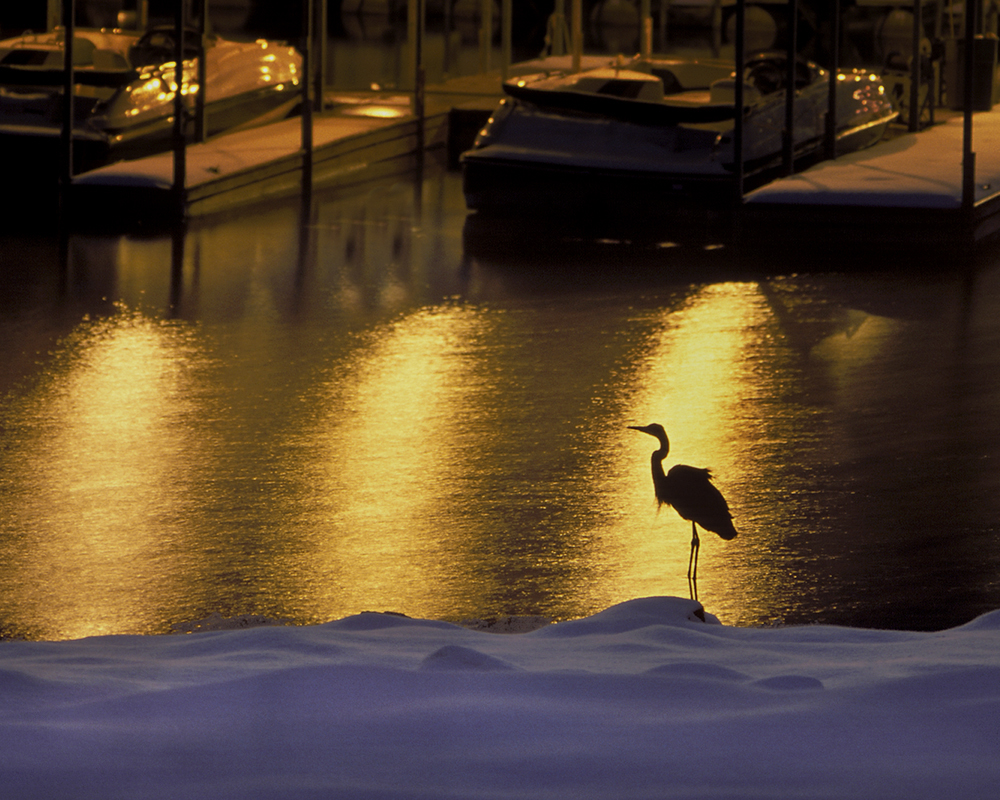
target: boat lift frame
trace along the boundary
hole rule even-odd
[[[970,212],[975,204],[975,153],[973,149],[973,89],[974,47],[966,46],[964,52],[964,69],[962,183],[962,207]],[[838,71],[841,40],[841,0],[831,0],[830,75],[825,147],[827,158],[836,159],[836,76]],[[794,62],[797,57],[797,44],[795,30],[797,15],[797,0],[788,0],[789,35],[787,49],[788,72],[784,140],[784,165],[786,174],[791,174],[794,168],[792,137],[794,118]],[[919,130],[920,43],[923,38],[923,21],[922,8],[925,0],[913,0],[913,26],[908,129],[912,132]],[[743,205],[743,114],[737,113],[734,128],[734,152],[736,168],[736,203]],[[747,0],[735,0],[735,64],[742,65],[745,61],[745,19]],[[968,0],[964,5],[965,16],[963,34],[965,41],[972,41],[981,19],[981,0]],[[743,105],[743,82],[737,78],[735,82],[735,104],[739,110]]]

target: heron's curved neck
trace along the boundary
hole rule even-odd
[[[651,455],[651,467],[654,477],[658,475],[662,476],[664,472],[662,463],[667,453],[661,449],[653,452]]]
[[[660,447],[651,454],[651,465],[654,475],[663,475],[663,470],[662,463],[669,452],[669,441],[665,436],[659,439],[660,443]]]
[[[669,450],[669,444],[661,439],[661,447],[653,452],[650,459],[651,465],[651,474],[654,487],[654,492],[659,506],[670,502],[666,485],[667,481],[662,462],[665,458]]]

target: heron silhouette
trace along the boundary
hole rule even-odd
[[[657,504],[672,506],[682,518],[692,522],[692,536],[688,570],[689,588],[693,599],[697,599],[697,564],[700,541],[697,529],[699,525],[705,529],[716,533],[725,540],[732,540],[737,534],[727,502],[719,490],[712,484],[710,470],[681,464],[673,466],[665,474],[662,463],[669,452],[669,439],[662,425],[655,423],[645,426],[627,426],[632,429],[646,433],[656,438],[661,446],[651,454],[651,470]]]

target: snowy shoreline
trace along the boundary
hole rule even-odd
[[[61,642],[0,641],[0,780],[6,798],[485,798],[749,798],[993,798],[1000,780],[1000,614],[994,611],[955,629],[926,633],[817,626],[748,629],[701,622],[694,601],[667,596],[631,600],[584,619],[555,623],[521,635],[498,636],[444,622],[368,612],[318,626],[263,626],[182,636],[110,636]]]
[[[214,631],[243,629],[265,626],[291,626],[295,624],[292,620],[247,614],[225,617],[218,612],[214,612],[207,617],[189,622],[177,623],[170,626],[169,634],[187,634]],[[552,618],[534,615],[503,615],[498,617],[487,617],[465,619],[452,623],[467,629],[495,633],[527,633],[538,629],[554,622]],[[362,612],[366,613],[380,613],[407,619],[413,619],[402,612]],[[435,621],[452,622],[448,619]]]

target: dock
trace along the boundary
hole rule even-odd
[[[973,136],[976,159],[975,197],[971,207],[963,203],[963,118],[953,115],[918,132],[897,134],[869,148],[820,163],[747,193],[740,207],[734,239],[744,245],[795,248],[813,244],[863,241],[877,246],[974,246],[1000,234],[1000,109],[973,114]],[[300,121],[298,117],[231,133],[187,147],[185,192],[180,200],[173,188],[173,154],[168,152],[102,167],[74,178],[71,198],[78,224],[88,225],[87,209],[97,209],[101,219],[114,218],[116,225],[163,224],[179,217],[201,217],[272,198],[291,196],[301,192],[304,160]],[[419,149],[447,148],[452,167],[502,96],[500,71],[456,79],[427,88],[422,120],[413,113],[413,94],[367,92],[327,94],[324,112],[313,115],[312,187],[344,187],[411,169]],[[511,75],[560,65],[535,61],[512,66]]]
[[[89,209],[99,209],[100,219],[113,218],[116,225],[162,224],[180,217],[193,218],[226,211],[250,203],[300,193],[306,156],[302,148],[302,118],[296,117],[228,133],[186,147],[184,196],[178,197],[174,187],[173,152],[164,152],[137,159],[113,163],[74,177],[70,198],[76,224],[100,223],[90,217]],[[327,93],[323,113],[313,113],[312,187],[345,186],[407,169],[419,150],[451,146],[456,163],[458,150],[466,148],[502,95],[500,71],[456,79],[426,88],[423,117],[414,114],[412,94],[376,92]]]
[[[972,207],[963,206],[963,117],[954,116],[918,132],[894,136],[871,147],[814,165],[803,172],[780,178],[746,195],[743,206],[743,236],[751,244],[764,243],[796,247],[819,241],[862,243],[885,246],[952,246],[975,245],[1000,233],[1000,109],[973,113],[973,147],[977,159]]]

